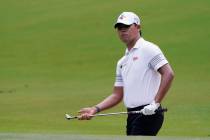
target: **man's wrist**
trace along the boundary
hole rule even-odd
[[[153,104],[158,108],[160,105],[160,103],[159,103],[154,100],[152,103]]]
[[[94,106],[94,107],[96,111],[96,113],[99,113],[101,110],[98,106]]]

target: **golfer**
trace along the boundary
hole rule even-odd
[[[150,42],[145,40],[141,35],[141,20],[135,13],[131,12],[123,12],[118,17],[114,27],[117,31],[118,35],[120,39],[126,46],[125,55],[118,61],[116,69],[116,79],[114,84],[113,93],[98,104],[92,107],[83,108],[78,112],[80,113],[79,118],[81,120],[87,120],[91,119],[91,115],[95,114],[106,109],[108,109],[116,105],[123,100],[128,112],[129,111],[134,111],[141,110],[143,113],[143,115],[135,114],[129,114],[127,120],[127,135],[139,135],[156,136],[163,123],[164,115],[162,112],[156,112],[157,109],[161,108],[161,103],[171,85],[174,75],[174,73],[169,63],[164,55],[158,46]]]

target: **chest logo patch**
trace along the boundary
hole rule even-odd
[[[137,56],[134,56],[133,59],[133,61],[135,61],[139,59]]]

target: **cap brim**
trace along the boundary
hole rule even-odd
[[[128,24],[119,22],[115,24],[114,27],[115,28],[119,27],[118,26],[123,24],[124,25],[130,25],[132,24]]]

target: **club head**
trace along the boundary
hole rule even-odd
[[[65,114],[66,119],[69,120],[73,118],[68,114]]]
[[[65,118],[69,120],[72,119],[76,118],[69,115],[70,114],[65,114]]]

